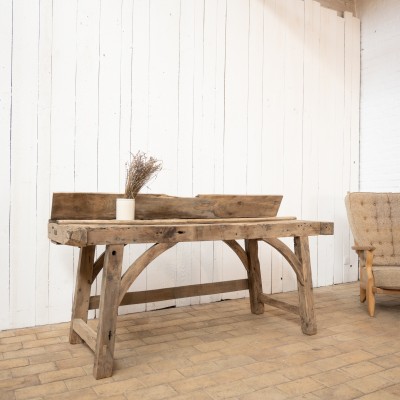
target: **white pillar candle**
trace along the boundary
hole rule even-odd
[[[116,201],[116,219],[119,220],[134,220],[135,218],[135,199],[118,198]]]

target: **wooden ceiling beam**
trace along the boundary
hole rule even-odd
[[[355,0],[317,0],[323,7],[335,10],[341,15],[346,11],[353,12],[351,13],[355,14]]]

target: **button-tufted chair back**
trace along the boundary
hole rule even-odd
[[[373,265],[381,266],[384,265],[400,266],[400,193],[381,193],[355,192],[347,194],[345,201],[349,221],[355,242],[359,246],[375,246]]]

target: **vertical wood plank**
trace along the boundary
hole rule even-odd
[[[344,155],[345,142],[344,129],[344,34],[344,19],[340,17],[336,16],[336,31],[335,68],[335,72],[334,76],[335,84],[334,88],[335,92],[335,139],[336,155],[334,160],[335,164],[335,172],[333,184],[334,200],[334,211],[335,223],[334,246],[333,275],[333,284],[343,283],[343,277],[344,269],[350,267],[345,265],[347,260],[344,254],[344,236],[347,219],[344,201],[344,196],[347,191],[343,191],[343,171],[345,162]]]
[[[12,74],[12,0],[0,2],[0,26],[2,27],[0,33],[0,48],[2,52],[0,59],[0,98],[2,99],[0,103],[0,130],[2,133],[0,136],[0,147],[1,151],[0,164],[0,190],[2,194],[2,206],[0,209],[0,252],[3,256],[3,261],[5,262],[0,270],[0,301],[3,311],[0,315],[0,330],[10,328],[10,304],[9,299],[10,289],[9,285],[10,279],[10,270],[11,266],[10,261],[9,243],[10,237],[10,201],[11,197],[10,188],[11,139],[11,124]]]
[[[229,0],[226,4],[226,36],[225,96],[225,123],[223,135],[224,145],[223,149],[224,171],[224,193],[246,193],[246,160],[248,140],[247,136],[248,78],[248,66],[249,2],[244,0]],[[245,272],[236,256],[225,246],[223,250],[223,280],[240,279],[245,278]],[[243,292],[224,294],[223,298],[236,298],[245,296]]]
[[[320,35],[320,79],[319,83],[320,91],[320,99],[325,99],[323,104],[320,100],[320,121],[319,129],[324,131],[324,135],[319,135],[318,139],[319,157],[318,165],[319,181],[318,204],[318,214],[317,218],[321,220],[334,220],[334,196],[332,196],[332,182],[334,182],[336,153],[331,150],[335,148],[335,139],[340,138],[335,129],[335,69],[336,61],[335,57],[336,39],[336,21],[337,15],[335,11],[321,8],[321,27],[324,27]],[[333,260],[334,258],[333,237],[318,237],[318,286],[325,286],[333,283]]]
[[[248,95],[248,46],[249,18],[249,2],[244,0],[229,0],[227,4],[226,47],[225,93],[225,119],[224,142],[224,193],[245,193],[246,189],[246,165],[247,143],[247,117]]]
[[[74,149],[74,161],[75,165],[74,178],[75,191],[88,192],[97,192],[97,175],[98,153],[97,144],[98,140],[99,104],[99,44],[100,2],[96,0],[83,1],[79,0],[77,9],[76,56],[76,77],[75,81],[76,93],[75,138]]]
[[[224,139],[225,115],[224,111],[225,103],[225,78],[226,56],[226,24],[227,0],[217,0],[217,11],[215,33],[216,49],[215,72],[215,120],[214,125],[215,135],[213,140],[214,154],[214,193],[223,193],[224,187]],[[214,242],[214,279],[219,281],[223,280],[224,244],[220,242]]]
[[[320,28],[320,4],[313,0],[305,0],[305,19],[304,23],[305,29],[304,36],[304,96],[303,119],[303,141],[302,146],[303,158],[302,191],[302,207],[301,214],[302,218],[311,220],[316,218],[318,207],[318,137],[321,133],[319,126],[319,113],[318,111],[320,102],[319,93],[319,81],[320,63],[319,52]],[[309,240],[311,263],[312,267],[313,281],[318,283],[318,237],[310,237]]]
[[[355,191],[359,190],[360,180],[359,175],[360,177],[360,122],[359,118],[360,114],[360,107],[361,55],[361,24],[359,18],[352,17],[353,44],[352,61],[352,106],[351,143],[351,160],[350,162],[351,168],[350,191]],[[358,278],[358,271],[357,264],[358,260],[357,255],[353,250],[350,257],[350,262],[351,268],[348,275],[346,273],[346,278],[345,282],[357,280]],[[353,237],[350,243],[353,243]]]
[[[94,256],[95,252],[95,246],[88,246],[80,249],[80,251],[75,289],[72,311],[69,341],[73,344],[82,343],[82,340],[77,333],[74,332],[73,327],[73,320],[76,318],[87,322],[88,316],[89,301],[90,297],[92,275],[93,275]]]
[[[99,122],[99,72],[100,54],[99,50],[100,42],[99,31],[101,2],[94,0],[85,1],[79,0],[77,5],[76,38],[76,74],[75,81],[76,101],[74,156],[74,191],[91,192],[96,192],[98,188],[98,144]],[[99,277],[91,289],[94,296],[97,292],[96,288],[101,285]],[[75,250],[74,255],[76,272],[79,256]],[[94,317],[95,311],[90,311],[90,315]]]
[[[282,4],[286,26],[285,54],[284,81],[284,132],[283,145],[284,149],[283,158],[284,167],[283,178],[284,201],[280,210],[283,215],[301,215],[302,187],[302,172],[303,160],[301,151],[303,140],[303,131],[302,123],[304,87],[303,76],[304,52],[304,2],[297,0],[284,0]],[[282,273],[282,287],[283,291],[295,290],[296,286],[296,278],[292,269],[286,260],[284,259]],[[292,244],[291,240],[283,239],[290,247]]]
[[[263,80],[264,42],[263,34],[264,24],[264,6],[263,2],[255,1],[250,1],[249,18],[248,49],[248,85],[247,120],[247,140],[248,144],[247,149],[246,188],[248,194],[262,194],[262,136],[263,114],[263,88],[262,84]]]
[[[149,46],[150,2],[147,0],[135,0],[133,4],[132,25],[132,64],[131,68],[132,84],[132,107],[130,140],[131,152],[135,153],[140,150],[144,151],[148,151],[149,104]],[[128,253],[129,261],[133,261],[149,247],[146,245],[133,245],[124,250]],[[135,281],[132,286],[131,290],[145,290],[147,279],[147,268]],[[146,306],[142,305],[129,306],[129,310],[134,311],[144,311]]]
[[[265,7],[264,2],[254,1],[250,1],[249,20],[249,47],[248,51],[249,57],[248,81],[247,128],[247,139],[248,143],[247,150],[246,192],[249,194],[258,194],[267,193],[263,179],[263,100],[264,44],[264,12]],[[261,273],[264,281],[270,285],[270,272],[271,249],[264,245],[259,248],[259,258],[261,266]]]
[[[121,38],[121,0],[103,0],[101,3],[100,16],[100,35],[98,87],[99,95],[98,99],[99,103],[98,138],[98,163],[97,167],[98,187],[99,191],[108,192],[117,192],[120,185],[119,138],[120,128],[120,86]]]
[[[12,316],[12,322],[15,327],[31,326],[35,324],[36,233],[35,229],[26,229],[25,223],[30,227],[35,227],[36,221],[36,200],[37,190],[36,186],[37,146],[38,56],[39,24],[38,18],[39,10],[39,1],[24,1],[22,2],[13,2],[12,17],[12,88],[11,123],[11,181],[10,238],[10,264],[11,268],[9,280],[10,284],[10,305]],[[30,269],[25,268],[26,260],[33,262]],[[23,237],[24,245],[23,251],[21,251],[21,243]],[[24,220],[24,224],[19,223]]]
[[[133,0],[123,0],[121,4],[120,13],[120,19],[121,23],[120,28],[121,52],[120,61],[120,79],[119,83],[120,99],[120,108],[119,115],[120,119],[119,126],[119,185],[118,192],[123,193],[125,189],[126,168],[126,164],[130,157],[131,147],[132,102],[132,78],[133,40],[133,27],[132,23],[133,11]]]
[[[226,33],[227,11],[227,0],[217,0],[216,43],[216,62],[215,66],[216,70],[215,75],[215,135],[213,145],[215,149],[214,180],[214,187],[215,193],[223,193],[224,189],[224,140],[225,118],[225,80],[226,58]]]
[[[149,44],[150,2],[147,0],[135,0],[133,5],[132,28],[132,72],[132,114],[131,121],[132,125],[131,130],[131,150],[134,154],[139,150],[148,151],[149,106]]]
[[[286,24],[284,18],[284,10],[280,1],[272,0],[266,0],[264,7],[264,52],[263,75],[263,138],[262,149],[263,155],[262,166],[263,192],[274,194],[283,194],[283,161],[284,103],[284,69],[285,61],[283,49],[285,48]],[[266,293],[282,292],[282,256],[272,249],[271,257],[270,279],[264,280]]]
[[[201,140],[203,133],[204,81],[204,45],[205,47],[204,36],[205,2],[194,2],[194,19],[193,23],[194,33],[193,76],[193,118],[192,141],[192,181],[191,185],[193,194],[201,193],[204,189],[201,171],[203,165],[201,157],[205,150],[198,146],[202,144]],[[191,247],[192,251],[192,256],[191,271],[192,283],[198,283],[202,282],[202,266],[208,262],[202,259],[204,245],[201,243],[193,243]],[[200,303],[201,297],[195,297],[190,300],[192,304]],[[207,167],[209,169],[209,160]]]
[[[344,134],[346,146],[344,169],[345,191],[355,191],[359,190],[359,120],[358,122],[359,115],[353,116],[354,111],[358,113],[358,108],[360,84],[360,24],[359,20],[353,17],[351,13],[344,12],[345,48],[344,83],[345,89]],[[344,252],[348,261],[344,266],[343,276],[344,282],[348,282],[357,279],[358,275],[358,261],[356,253],[351,248],[351,244],[354,241],[350,230],[347,224],[346,238]]]
[[[193,80],[194,74],[195,34],[195,4],[194,0],[180,1],[179,26],[179,76],[178,111],[179,119],[178,123],[177,152],[177,192],[178,196],[193,196],[192,187],[193,181],[192,177],[193,141],[193,131],[194,109],[193,105],[194,95],[194,87]],[[176,282],[177,286],[182,286],[192,284],[192,243],[181,243],[176,248],[177,257],[176,274]],[[189,305],[191,300],[190,298],[176,300],[177,306],[182,306]]]
[[[119,292],[121,277],[121,273],[124,245],[107,245],[104,263],[101,293],[99,315],[99,323],[97,333],[97,338],[94,362],[93,376],[97,379],[108,377],[112,375],[116,328],[119,299]]]
[[[215,193],[215,161],[220,157],[216,153],[217,149],[212,144],[216,135],[215,129],[216,113],[216,90],[215,92],[217,73],[217,32],[216,28],[218,23],[218,3],[213,0],[204,1],[203,34],[202,53],[203,51],[202,88],[201,127],[200,135],[194,137],[194,148],[196,149],[194,161],[194,193],[205,193],[211,189]],[[219,251],[218,246],[211,242],[205,242],[201,244],[201,283],[215,282],[221,280],[222,271],[215,268],[214,261],[214,251]],[[201,300],[203,302],[218,301],[223,297],[219,294],[203,296]]]
[[[54,0],[53,5],[52,35],[51,116],[51,170],[50,193],[60,191],[74,191],[74,147],[76,107],[75,103],[76,55],[76,25],[77,1],[66,2],[59,0]],[[65,303],[65,298],[70,298],[73,291],[73,271],[74,265],[73,252],[72,248],[50,246],[49,267],[49,321],[58,322],[69,320],[70,316],[70,311]]]
[[[52,0],[42,0],[40,3],[39,27],[38,86],[37,126],[38,132],[37,149],[38,153],[37,174],[36,231],[36,245],[37,249],[36,260],[36,325],[49,324],[49,317],[48,313],[49,305],[49,284],[48,280],[49,266],[49,249],[50,243],[47,237],[47,227],[45,222],[49,217],[49,213],[51,200],[50,187],[51,155],[51,72],[52,46]]]
[[[126,171],[126,163],[129,159],[131,150],[132,118],[132,100],[133,96],[132,87],[132,73],[133,51],[133,22],[134,0],[123,0],[121,4],[120,14],[121,22],[121,47],[120,70],[120,114],[119,137],[119,192],[123,193],[125,189]],[[127,245],[124,250],[124,255],[122,268],[123,274],[134,260],[133,255],[132,245]],[[128,305],[119,308],[119,314],[133,313],[137,311],[137,306]]]
[[[120,185],[120,162],[119,158],[120,144],[120,103],[121,99],[120,86],[120,78],[121,72],[120,68],[121,56],[121,6],[122,0],[102,0],[100,4],[98,72],[98,125],[97,148],[98,157],[97,160],[97,190],[101,192],[117,192]],[[99,276],[96,281],[96,294],[100,293],[102,282],[102,276]],[[97,249],[99,255],[103,251],[103,247],[99,246]]]
[[[177,166],[177,135],[179,123],[178,113],[179,43],[179,0],[174,0],[167,2],[163,0],[155,0],[150,3],[150,26],[149,41],[150,45],[149,64],[149,123],[148,152],[163,161],[163,169],[158,179],[151,182],[151,188],[153,192],[164,193],[176,192],[177,184],[176,170]],[[161,284],[167,286],[175,284],[176,272],[176,249],[171,249],[160,258],[154,261],[147,269],[148,289],[159,287]],[[160,308],[174,305],[175,301],[168,301],[149,305],[147,309]]]

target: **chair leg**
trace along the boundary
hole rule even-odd
[[[372,251],[366,251],[365,271],[367,274],[366,292],[366,296],[368,308],[369,315],[372,317],[374,316],[375,308],[375,293],[373,292],[374,280],[372,269],[373,253]]]
[[[373,317],[375,312],[375,293],[373,292],[372,285],[370,284],[368,284],[366,290],[366,296],[367,302],[368,312],[371,317]]]
[[[363,303],[366,301],[366,289],[364,288],[360,285],[360,302]]]

